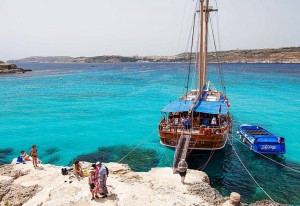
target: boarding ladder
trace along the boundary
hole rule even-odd
[[[186,156],[188,149],[191,137],[191,135],[190,133],[186,134],[183,132],[182,133],[179,140],[177,145],[176,148],[174,156],[173,167],[173,172],[174,174],[178,173],[178,163],[179,163],[181,159],[186,159]]]

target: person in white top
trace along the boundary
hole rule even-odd
[[[99,171],[98,178],[99,184],[101,188],[101,193],[99,193],[103,195],[102,198],[106,198],[108,193],[107,186],[106,187],[107,173],[106,166],[100,162],[96,165],[99,167]]]
[[[213,117],[211,123],[211,125],[217,125],[217,122],[216,117]]]
[[[181,182],[184,184],[185,177],[187,172],[188,165],[186,161],[184,160],[186,159],[182,159],[178,164],[178,170],[179,174],[181,177]]]

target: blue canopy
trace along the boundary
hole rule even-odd
[[[174,101],[169,103],[162,111],[163,112],[178,112],[189,111],[189,109],[191,106],[193,102],[189,100],[176,100]]]
[[[221,106],[221,114],[226,114],[228,109],[227,104],[222,101],[209,101],[201,100],[200,102],[199,100],[194,108],[194,111],[203,113],[214,114],[218,114],[219,112],[220,104]],[[164,112],[180,112],[189,111],[189,109],[191,106],[193,102],[189,100],[178,100],[171,102],[161,111]]]
[[[201,100],[200,102],[199,100],[194,109],[194,111],[203,113],[214,114],[218,114],[220,106],[221,106],[221,110],[220,114],[226,114],[228,110],[227,104],[225,102],[221,101],[209,101]]]

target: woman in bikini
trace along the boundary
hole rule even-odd
[[[29,153],[31,154],[33,165],[35,169],[37,166],[38,160],[37,162],[38,157],[37,159],[38,154],[37,150],[36,145],[33,145],[32,148]]]
[[[83,178],[84,178],[84,176],[81,165],[77,159],[73,165],[73,172],[75,176],[76,176],[79,181],[80,181],[80,177]]]

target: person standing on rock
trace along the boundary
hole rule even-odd
[[[92,199],[90,200],[94,200],[96,198],[98,199],[99,197],[97,195],[97,185],[96,187],[97,183],[96,172],[94,167],[91,167],[89,170],[88,182],[90,187],[90,191],[92,195]]]
[[[37,158],[38,154],[36,145],[33,145],[29,153],[31,154],[32,160],[32,161],[34,168],[37,168],[38,160],[37,162],[38,156]]]
[[[106,198],[108,193],[107,187],[106,185],[107,175],[107,171],[105,165],[100,162],[96,162],[98,163],[97,165],[99,168],[99,174],[98,179],[101,190],[101,192],[100,194],[104,195],[102,197],[102,198]]]
[[[181,182],[184,184],[185,177],[187,172],[188,165],[186,161],[184,160],[186,159],[182,159],[178,164],[178,170],[179,174],[181,177]]]

